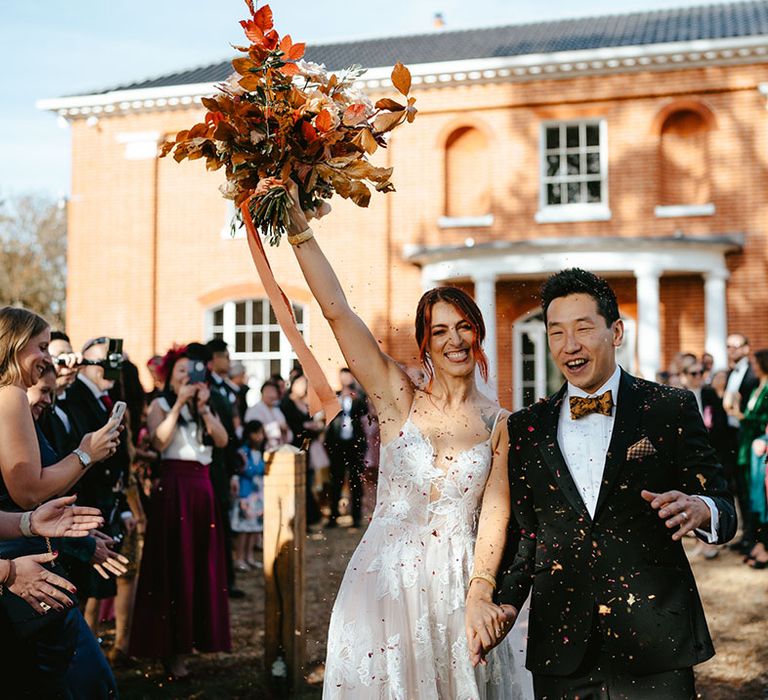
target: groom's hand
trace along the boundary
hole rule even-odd
[[[486,663],[485,655],[505,637],[517,617],[517,611],[512,605],[497,605],[491,601],[490,591],[479,593],[472,587],[468,596],[465,614],[465,623],[468,647],[471,661],[474,666]]]
[[[696,496],[690,496],[675,490],[662,493],[655,493],[643,489],[641,496],[654,510],[658,510],[659,517],[665,520],[666,528],[679,528],[672,536],[672,540],[679,540],[686,534],[697,529],[708,528],[710,524],[711,514],[709,507],[702,499]]]

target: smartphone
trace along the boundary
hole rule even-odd
[[[127,404],[123,401],[118,401],[114,403],[110,417],[110,421],[112,421],[119,425],[121,424],[127,407]]]
[[[189,359],[188,380],[188,384],[204,383],[206,380],[206,364],[199,360]]]

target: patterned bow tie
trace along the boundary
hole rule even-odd
[[[570,403],[571,419],[577,420],[592,413],[598,413],[607,416],[611,416],[613,405],[614,406],[611,389],[598,396],[594,397],[570,397],[569,401]]]

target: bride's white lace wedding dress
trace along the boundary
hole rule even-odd
[[[464,628],[465,595],[473,566],[473,554],[480,504],[493,457],[490,438],[454,456],[446,470],[438,468],[432,445],[409,416],[398,437],[382,447],[376,505],[370,524],[348,565],[334,605],[329,630],[323,697],[327,700],[341,698],[395,700],[527,700],[533,697],[530,676],[523,666],[524,630],[515,625],[511,634],[489,654],[488,666],[471,667]]]

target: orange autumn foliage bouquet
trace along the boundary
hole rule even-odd
[[[302,60],[306,45],[293,42],[289,34],[281,38],[274,28],[272,12],[268,4],[255,11],[252,0],[245,0],[252,18],[240,22],[251,45],[235,48],[245,55],[231,61],[235,72],[217,87],[218,93],[201,101],[207,110],[204,121],[184,130],[163,145],[160,157],[173,153],[175,161],[205,158],[208,170],[225,169],[227,181],[220,191],[239,207],[246,202],[253,221],[274,246],[279,242],[288,221],[289,196],[285,184],[290,177],[297,184],[302,208],[318,211],[323,203],[335,193],[365,208],[372,194],[367,182],[382,192],[393,191],[392,168],[375,167],[367,157],[386,144],[385,133],[416,117],[415,98],[410,97],[411,75],[407,68],[398,62],[391,75],[393,85],[404,97],[403,103],[385,98],[374,103],[354,85],[365,71],[356,65],[334,75],[323,66]]]

